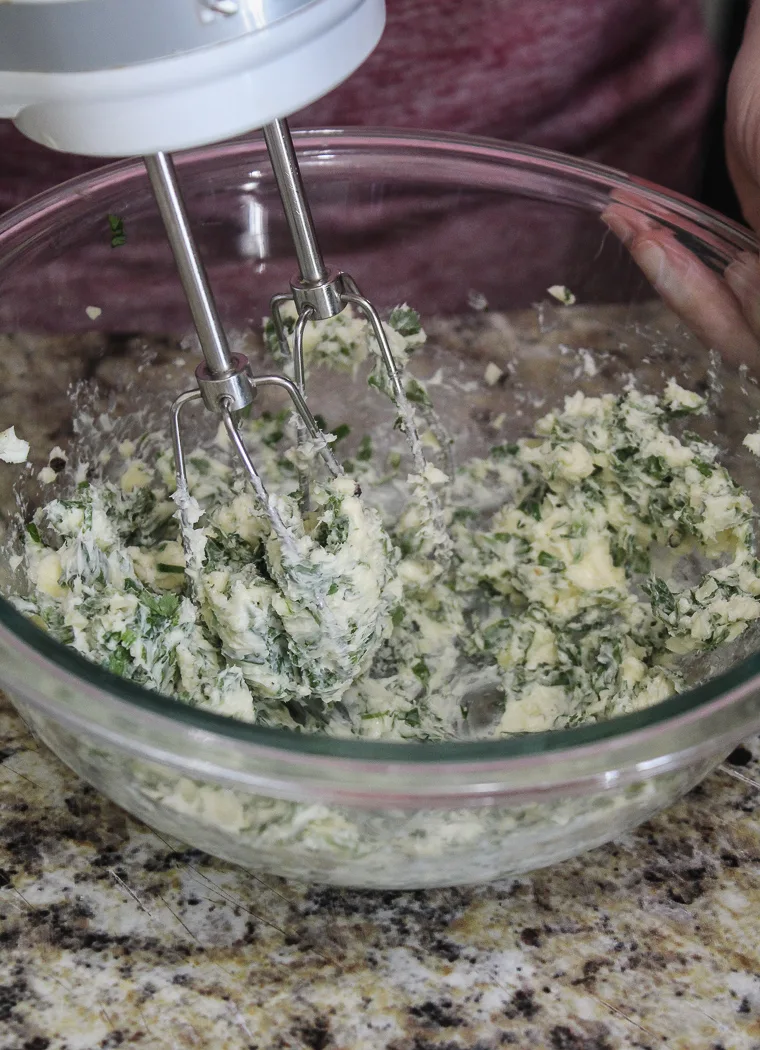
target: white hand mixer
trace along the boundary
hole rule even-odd
[[[334,88],[360,65],[379,42],[386,18],[383,0],[0,0],[0,117],[10,117],[27,137],[57,150],[96,156],[142,155],[179,272],[205,360],[196,369],[197,388],[180,395],[172,406],[172,432],[179,489],[187,489],[179,416],[184,405],[198,399],[219,416],[274,530],[287,550],[292,540],[246,449],[235,420],[253,402],[258,386],[276,386],[290,395],[300,431],[317,440],[323,460],[333,476],[342,472],[305,401],[303,339],[307,322],[334,317],[351,304],[367,318],[375,337],[417,473],[424,471],[425,461],[411,410],[380,317],[347,273],[328,271],[320,251],[286,117]],[[293,380],[281,374],[254,375],[246,356],[231,352],[191,230],[170,152],[215,142],[256,128],[262,128],[300,268],[287,293],[273,295],[271,311],[283,355],[293,355]],[[298,312],[291,351],[283,323],[281,307],[290,300]],[[302,500],[308,505],[308,482],[302,481]]]

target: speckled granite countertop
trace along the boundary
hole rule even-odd
[[[117,1047],[226,1050],[456,1050],[508,1046],[571,1050],[609,1050],[619,1047],[683,1050],[760,1048],[760,764],[746,748],[673,809],[620,842],[546,871],[486,887],[415,893],[352,892],[264,879],[168,840],[138,824],[78,779],[35,742],[6,701],[0,700],[0,1047],[4,1050],[91,1050]]]

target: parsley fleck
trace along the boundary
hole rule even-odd
[[[410,336],[417,335],[421,330],[421,323],[419,314],[415,310],[405,305],[396,307],[392,310],[389,316],[389,323],[390,327],[403,336]]]
[[[107,217],[111,233],[111,247],[114,248],[122,246],[126,243],[126,236],[123,219],[117,215],[109,213]]]
[[[427,684],[430,678],[430,671],[426,663],[422,658],[416,664],[411,667],[411,669],[414,674],[423,684]]]
[[[408,400],[413,403],[428,406],[430,405],[430,400],[426,392],[420,383],[415,378],[410,378],[406,386],[406,395]]]

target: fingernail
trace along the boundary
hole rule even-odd
[[[668,269],[665,251],[653,241],[641,241],[637,247],[634,254],[636,261],[654,288],[660,290],[668,284]]]
[[[633,226],[619,215],[615,213],[603,213],[601,218],[615,235],[620,239],[624,246],[628,246],[634,239],[636,232]]]

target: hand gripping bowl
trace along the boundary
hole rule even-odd
[[[666,806],[700,780],[743,738],[760,728],[760,656],[754,630],[689,671],[694,688],[646,710],[594,725],[497,741],[414,744],[320,737],[256,728],[150,693],[61,647],[0,599],[0,682],[43,741],[80,775],[146,823],[230,861],[276,875],[356,887],[418,888],[479,882],[543,866],[607,842]],[[529,433],[534,420],[574,390],[620,392],[632,373],[643,389],[659,390],[668,376],[712,397],[707,431],[724,451],[724,462],[757,502],[760,497],[757,463],[741,443],[760,417],[759,370],[751,339],[733,339],[729,327],[687,319],[700,338],[657,295],[601,216],[615,201],[636,222],[662,228],[685,259],[679,280],[719,284],[727,264],[758,247],[748,233],[694,204],[605,169],[541,151],[461,138],[366,131],[301,133],[296,140],[326,258],[349,270],[382,310],[406,300],[420,311],[430,340],[417,366],[427,375],[454,361],[458,386],[438,388],[442,416],[469,448],[493,439],[495,420],[503,441]],[[35,479],[53,444],[72,448],[73,389],[128,419],[136,402],[165,416],[170,398],[191,384],[190,322],[141,163],[115,164],[40,196],[0,219],[0,323],[4,365],[1,426],[15,424],[32,445],[33,470],[3,466],[0,477],[5,553],[0,581],[4,594],[12,590],[10,560],[20,499],[29,507],[47,496]],[[286,284],[295,266],[263,143],[249,140],[197,151],[179,160],[180,178],[225,322],[249,347],[272,292]],[[662,284],[675,308],[705,305],[671,277]],[[564,306],[545,294],[556,283],[571,288],[578,305]],[[337,392],[348,418],[364,411],[361,398]],[[507,381],[484,385],[483,371],[494,361]],[[737,305],[724,287],[711,318]],[[310,403],[320,412],[331,392],[316,385]],[[113,247],[109,216],[117,216],[124,230]]]

